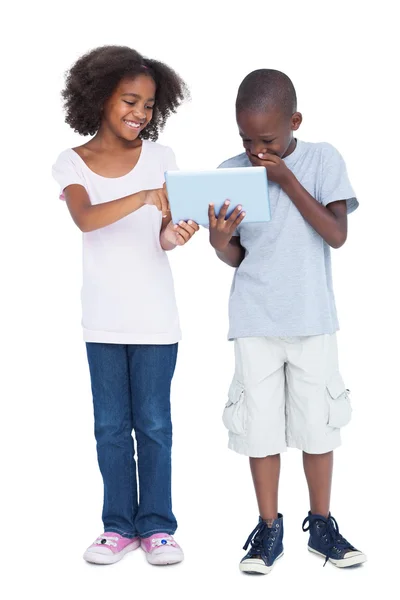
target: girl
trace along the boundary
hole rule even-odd
[[[177,526],[171,503],[171,456],[172,430],[170,412],[170,387],[177,356],[177,344],[181,335],[170,268],[165,251],[186,243],[198,229],[198,225],[190,221],[174,225],[170,216],[164,182],[164,171],[177,168],[173,152],[168,148],[155,143],[169,115],[175,111],[187,94],[186,86],[176,73],[158,61],[146,59],[129,47],[107,46],[93,50],[79,59],[68,74],[64,91],[66,122],[81,135],[95,135],[85,145],[62,152],[52,170],[73,219],[83,233],[83,329],[87,350],[93,397],[98,460],[104,484],[103,524],[105,530],[85,552],[85,560],[99,564],[115,563],[128,552],[141,546],[151,564],[171,564],[183,560],[182,550],[172,536]],[[140,501],[138,497],[132,430],[136,436]]]

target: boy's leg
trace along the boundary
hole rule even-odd
[[[229,448],[248,457],[264,459],[268,457],[275,456],[286,450],[285,431],[285,394],[284,357],[279,338],[240,338],[235,341],[235,372],[228,396],[228,401],[225,407],[223,418],[224,423],[229,432]],[[260,470],[256,465],[256,475],[260,474]],[[271,468],[276,471],[277,465]]]
[[[157,533],[173,534],[178,526],[172,511],[171,486],[171,463],[172,431],[170,397],[170,387],[176,364],[178,344],[171,345],[143,345],[129,346],[129,366],[131,382],[133,420],[137,445],[140,500],[135,522],[136,529],[141,537],[148,537]]]
[[[279,339],[269,338],[242,338],[235,341],[235,374],[229,393],[229,399],[224,412],[224,422],[229,431],[229,448],[250,457],[250,466],[258,503],[260,515],[263,519],[275,519],[278,512],[278,489],[280,470],[280,453],[286,449],[285,438],[285,393],[284,360]]]
[[[341,444],[340,428],[348,422],[351,410],[345,386],[338,369],[336,335],[321,335],[308,337],[288,338],[286,344],[287,363],[286,368],[287,396],[287,428],[286,435],[288,446],[297,448],[311,456],[304,456],[307,479],[311,485],[310,491],[318,502],[322,500],[325,510],[329,499],[332,462],[331,452]],[[315,494],[318,480],[322,486],[324,498],[316,499]]]
[[[288,364],[286,368],[287,386],[287,444],[303,450],[303,463],[309,491],[311,513],[328,516],[329,512],[333,463],[333,449],[340,445],[340,429],[331,424],[330,403],[337,402],[329,394],[330,381],[334,381],[336,386],[339,378],[336,336],[323,335],[304,338],[289,338],[286,343]],[[336,395],[341,396],[346,390],[343,383],[342,387]]]
[[[349,543],[341,534],[337,523],[330,513],[329,509],[334,449],[340,445],[340,428],[350,420],[351,409],[346,389],[338,369],[336,335],[324,335],[287,340],[287,372],[288,404],[287,435],[288,445],[303,450],[304,468],[309,488],[311,509],[303,523],[303,530],[309,532],[308,548],[312,552],[323,557],[339,567],[346,567],[361,564],[366,560],[365,555]]]
[[[269,524],[277,518],[278,514],[278,492],[280,469],[280,453],[272,456],[268,456],[263,458],[250,458],[250,466],[257,499],[260,517]]]
[[[280,468],[280,453],[286,450],[285,435],[285,392],[284,359],[281,341],[275,338],[242,338],[235,341],[236,368],[224,414],[224,423],[229,431],[229,447],[239,453],[250,457],[250,465],[259,508],[259,518],[256,526],[249,536],[244,547],[247,553],[240,563],[241,572],[266,574],[271,571],[276,561],[283,553],[283,522],[282,515],[278,513],[278,488]]]
[[[242,572],[250,574],[268,574],[273,568],[275,563],[283,554],[283,517],[278,511],[278,492],[280,469],[280,453],[260,458],[250,458],[250,464],[259,510],[259,518],[258,523],[243,547],[247,552],[241,561],[239,567]]]
[[[303,451],[303,463],[309,491],[310,503],[310,508],[312,513],[321,515],[327,518],[330,511],[330,500],[332,476],[333,464],[333,451],[322,454],[309,454]]]
[[[133,427],[130,394],[130,387],[127,350],[125,345],[96,343],[86,343],[93,398],[98,461],[104,484],[103,524],[105,532],[114,532],[128,538],[136,537],[135,519],[137,508],[137,495],[136,472],[132,434]]]

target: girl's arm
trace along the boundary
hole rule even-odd
[[[114,223],[134,212],[145,205],[152,205],[162,212],[163,216],[168,214],[168,204],[165,189],[147,190],[105,203],[94,205],[90,203],[89,195],[84,187],[78,184],[73,184],[68,186],[64,190],[64,194],[69,211],[75,223],[82,232],[90,232],[105,227]]]
[[[170,211],[167,215],[163,220],[160,233],[160,246],[166,251],[173,250],[177,245],[182,246],[199,230],[199,226],[194,222],[189,220],[188,222],[181,221],[178,225],[173,225],[172,218]]]

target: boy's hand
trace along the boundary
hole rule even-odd
[[[198,224],[193,221],[189,220],[188,222],[181,221],[176,226],[171,220],[168,224],[163,232],[164,240],[174,245],[182,246],[188,242],[191,238],[199,229]]]
[[[287,182],[291,174],[290,170],[282,159],[276,155],[269,153],[260,154],[256,157],[252,155],[251,160],[253,166],[260,166],[265,167],[267,171],[268,179],[281,185]]]
[[[218,251],[224,251],[227,247],[235,230],[243,220],[245,216],[245,212],[241,212],[242,208],[240,205],[236,207],[229,218],[225,219],[230,203],[227,199],[219,213],[218,217],[216,218],[214,204],[210,204],[208,213],[209,217],[210,235],[210,242],[214,249]]]

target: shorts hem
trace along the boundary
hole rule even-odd
[[[324,454],[332,451],[336,449],[341,446],[341,441],[340,436],[334,440],[330,440],[329,442],[322,443],[310,444],[304,443],[293,438],[287,439],[287,444],[288,448],[294,448],[300,450],[309,454]]]
[[[236,442],[230,439],[228,443],[228,448],[239,454],[244,455],[251,458],[264,458],[268,456],[273,456],[287,451],[286,445],[280,446],[279,448],[271,450],[270,448],[260,450],[259,446],[253,450],[252,446],[246,443],[240,442]]]

